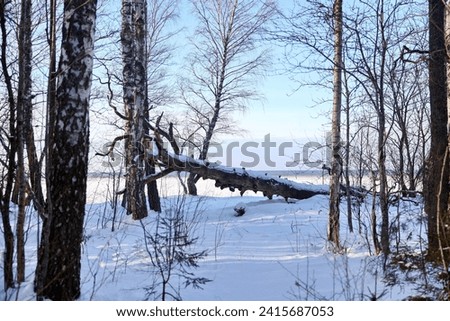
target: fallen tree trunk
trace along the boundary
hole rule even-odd
[[[145,182],[147,183],[160,178],[174,171],[182,171],[192,173],[198,175],[204,179],[211,179],[216,181],[215,186],[222,189],[227,188],[232,191],[239,190],[242,196],[245,191],[262,192],[264,196],[270,199],[275,195],[277,195],[285,198],[306,199],[316,195],[329,195],[329,190],[328,186],[319,186],[299,183],[278,177],[277,178],[240,168],[229,168],[205,161],[196,160],[190,157],[163,152],[156,156],[160,164],[164,166],[165,170],[161,172],[146,177]]]
[[[215,186],[222,189],[227,188],[232,191],[239,190],[242,196],[247,191],[262,192],[264,196],[270,199],[275,195],[283,197],[287,200],[288,198],[299,199],[306,199],[316,195],[329,195],[329,187],[324,185],[319,186],[294,182],[280,177],[276,178],[267,175],[252,171],[248,171],[243,168],[232,168],[219,165],[215,163],[211,163],[206,160],[198,160],[181,154],[182,149],[178,146],[177,141],[173,134],[173,124],[170,122],[168,131],[161,129],[159,125],[163,114],[161,114],[156,121],[155,125],[148,123],[149,128],[154,131],[154,137],[147,137],[148,141],[153,141],[156,145],[156,149],[152,147],[147,149],[144,157],[157,168],[160,168],[159,172],[147,176],[143,179],[143,183],[146,184],[161,178],[173,172],[186,172],[197,175],[204,179],[210,179],[215,180]],[[165,138],[173,150],[173,153],[168,152],[167,147],[164,143]]]
[[[266,197],[272,199],[274,195],[284,197],[286,200],[290,198],[300,200],[309,198],[316,195],[329,195],[329,185],[317,185],[295,182],[279,177],[274,177],[267,174],[254,171],[248,171],[244,168],[234,168],[222,166],[215,163],[211,163],[206,160],[197,160],[191,157],[181,154],[182,149],[178,146],[177,141],[173,134],[173,124],[170,122],[168,132],[158,127],[162,117],[162,113],[154,125],[149,122],[147,125],[154,133],[154,137],[146,136],[146,144],[153,142],[156,144],[156,148],[147,145],[145,155],[140,155],[161,171],[145,176],[141,183],[146,184],[155,181],[173,172],[186,172],[194,174],[204,179],[210,179],[215,181],[215,186],[222,189],[228,188],[232,191],[239,190],[242,196],[246,191],[260,192]],[[352,196],[359,198],[364,198],[365,192],[357,189],[351,188],[350,192]],[[119,136],[111,145],[109,151],[104,154],[98,154],[106,157],[112,153],[116,140],[123,139]],[[174,153],[169,153],[163,139],[166,139]],[[341,186],[341,191],[346,191],[346,187]]]

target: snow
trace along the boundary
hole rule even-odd
[[[328,196],[320,195],[304,200],[287,202],[281,198],[267,199],[258,194],[246,193],[242,198],[236,193],[214,189],[209,181],[199,181],[199,192],[204,195],[179,197],[179,186],[175,176],[167,176],[158,183],[162,195],[163,213],[180,206],[180,199],[184,202],[183,209],[193,227],[191,234],[198,240],[189,251],[207,251],[208,255],[198,262],[198,268],[188,270],[198,277],[204,277],[211,280],[200,289],[186,288],[176,276],[172,277],[171,285],[178,290],[183,300],[209,301],[326,300],[368,300],[373,293],[382,294],[381,300],[401,300],[415,293],[418,284],[402,282],[391,286],[384,282],[380,257],[369,255],[365,233],[347,233],[347,218],[343,207],[341,218],[341,236],[347,250],[344,254],[333,254],[327,248],[326,235],[328,204]],[[145,246],[143,227],[150,229],[154,227],[156,214],[152,213],[140,223],[132,220],[119,205],[117,209],[113,232],[113,211],[109,203],[104,201],[108,184],[98,178],[91,178],[89,182],[90,203],[86,208],[85,233],[82,251],[82,294],[80,300],[127,301],[153,299],[147,290],[159,279]],[[21,285],[17,298],[21,300],[34,300],[33,283],[36,254],[35,233],[38,228],[33,216],[27,240],[27,281]],[[421,207],[410,202],[401,205],[409,214],[404,216],[405,224],[409,221],[414,228],[404,232],[414,245],[422,236],[417,224],[421,217]],[[237,217],[234,210],[235,206],[243,206],[246,210],[245,215]],[[13,300],[17,293],[9,291],[6,297]],[[393,216],[399,208],[393,208]],[[4,294],[4,289],[0,287],[0,293]],[[363,218],[370,215],[363,212]]]

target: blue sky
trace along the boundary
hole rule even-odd
[[[242,116],[238,115],[241,125],[249,131],[249,135],[254,138],[261,138],[268,133],[275,137],[292,139],[295,138],[304,139],[322,137],[327,128],[328,119],[324,113],[329,107],[327,104],[316,106],[316,101],[328,93],[313,87],[303,87],[295,89],[297,84],[287,76],[279,75],[281,76],[268,76],[266,80],[261,84],[260,89],[264,95],[264,99],[259,102],[254,102],[252,105]]]

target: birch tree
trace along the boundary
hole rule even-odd
[[[358,106],[352,113],[354,126],[347,126],[353,133],[347,134],[348,140],[345,152],[349,155],[352,151],[351,140],[363,131],[375,138],[373,146],[377,146],[375,162],[371,153],[366,153],[362,150],[360,167],[370,167],[374,177],[372,187],[379,201],[372,211],[375,252],[382,252],[387,255],[390,251],[389,194],[393,187],[388,179],[387,144],[392,133],[394,120],[390,113],[396,109],[393,89],[398,90],[399,86],[390,86],[391,76],[399,72],[402,54],[401,49],[404,43],[417,43],[417,27],[420,23],[413,25],[412,21],[420,20],[412,17],[420,17],[415,1],[388,1],[379,0],[345,4],[343,20],[344,30],[343,37],[345,61],[344,71],[351,87],[346,89],[347,93],[351,93],[353,104]],[[287,58],[288,67],[293,72],[312,74],[312,80],[302,77],[299,85],[305,85],[329,88],[331,71],[335,63],[333,59],[334,44],[331,35],[334,30],[335,15],[328,2],[319,0],[305,2],[297,1],[290,14],[281,21],[275,36],[286,44],[287,50],[290,54]],[[377,215],[381,216],[380,242],[378,231]],[[334,176],[331,184],[336,184]],[[346,95],[347,105],[350,97]],[[331,214],[336,211],[330,208]],[[336,149],[334,143],[331,149]],[[361,120],[357,120],[358,114]]]
[[[265,26],[274,15],[276,6],[274,0],[192,0],[195,15],[198,20],[198,25],[193,42],[194,50],[189,59],[190,66],[189,70],[190,76],[183,82],[182,89],[183,100],[188,109],[190,132],[199,160],[205,160],[215,134],[231,131],[230,127],[236,129],[230,125],[231,115],[234,111],[244,109],[247,101],[258,97],[255,87],[256,77],[260,77],[267,61],[268,51],[261,48],[260,41],[265,30]],[[197,194],[195,183],[199,180],[199,175],[189,175],[188,184],[189,193],[193,195]]]
[[[339,204],[340,206],[340,179],[342,171],[342,160],[340,152],[341,142],[341,117],[342,95],[342,47],[342,0],[335,0],[333,8],[334,26],[334,51],[335,49],[333,72],[334,76],[333,83],[333,99],[332,122],[332,161],[331,172],[330,195],[330,207],[328,229],[328,240],[332,242],[335,249],[340,250],[339,230],[340,226],[339,220],[340,214]]]
[[[62,34],[61,52],[59,60],[56,93],[56,103],[51,109],[53,123],[50,132],[52,144],[48,150],[48,163],[52,166],[47,170],[49,186],[47,186],[47,206],[42,233],[36,276],[36,291],[39,298],[47,298],[53,300],[76,300],[80,295],[81,247],[83,240],[83,226],[85,211],[87,170],[89,142],[89,105],[93,59],[93,50],[97,0],[65,0],[64,5],[64,14]]]
[[[146,143],[145,139],[146,129],[145,125],[146,113],[146,9],[146,1],[142,0],[122,0],[122,27],[121,34],[123,69],[123,96],[126,122],[125,129],[126,140],[125,147],[125,162],[127,170],[126,183],[126,201],[127,211],[132,214],[133,219],[142,219],[148,215],[145,193],[145,184],[143,180],[146,174],[144,156]]]

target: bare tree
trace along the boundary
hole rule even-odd
[[[112,22],[106,22],[103,32],[106,36],[101,37],[100,45],[109,50],[107,54],[95,58],[106,74],[97,74],[100,83],[99,92],[105,93],[109,106],[114,110],[113,121],[108,117],[107,123],[124,132],[107,145],[105,150],[96,154],[118,159],[114,156],[122,152],[118,150],[119,142],[124,141],[123,149],[126,169],[125,174],[126,182],[122,204],[133,217],[146,216],[147,208],[146,203],[147,199],[151,210],[161,212],[161,207],[159,194],[156,181],[135,184],[131,181],[141,180],[146,175],[151,175],[155,173],[154,163],[144,154],[151,149],[151,131],[149,125],[157,108],[163,107],[174,101],[175,97],[170,70],[175,47],[170,40],[181,30],[170,24],[178,18],[178,0],[155,0],[151,1],[122,1],[122,26],[117,26]],[[116,42],[111,40],[117,32],[121,33],[120,49],[116,49]],[[115,67],[120,64],[124,66],[122,73]],[[115,94],[119,87],[123,94]],[[121,52],[121,58],[117,57],[117,51]],[[107,20],[116,18],[106,15]],[[134,135],[137,130],[138,136]]]
[[[170,40],[178,33],[178,30],[170,30],[169,23],[173,22],[177,17],[177,11],[179,0],[154,0],[149,3],[147,13],[147,29],[146,42],[147,46],[146,55],[146,72],[147,72],[145,108],[145,129],[146,135],[151,136],[151,131],[148,123],[150,120],[152,111],[158,106],[163,106],[174,100],[173,91],[167,83],[168,76],[167,69],[173,55],[173,48],[170,44]],[[161,212],[161,206],[156,180],[147,184],[147,191],[150,207],[154,211]],[[155,173],[155,166],[149,161],[145,161],[146,175],[150,175]]]
[[[64,20],[57,82],[56,103],[51,110],[53,123],[50,132],[52,143],[49,147],[48,162],[52,167],[47,169],[49,177],[47,204],[36,273],[36,292],[39,298],[48,298],[52,300],[76,300],[80,295],[81,245],[83,238],[83,226],[85,211],[87,171],[89,140],[89,105],[93,59],[93,50],[97,0],[72,0],[64,2]]]
[[[392,95],[388,96],[388,107],[393,125],[392,131],[387,144],[388,156],[388,162],[392,168],[390,175],[401,197],[414,197],[418,188],[422,183],[423,171],[425,164],[425,159],[426,155],[423,151],[423,147],[427,148],[429,137],[428,132],[429,100],[427,86],[428,81],[426,71],[425,61],[419,61],[415,63],[410,63],[406,59],[402,59],[402,61],[398,61],[398,66],[390,72],[387,84]]]
[[[397,107],[391,105],[394,100],[393,87],[389,85],[391,75],[398,73],[402,56],[401,47],[404,43],[410,41],[414,43],[416,35],[416,26],[412,26],[412,16],[420,17],[419,13],[414,8],[413,1],[362,1],[358,4],[344,3],[343,25],[344,53],[345,58],[344,71],[347,83],[346,93],[352,92],[352,99],[358,103],[358,108],[353,114],[353,127],[347,119],[347,155],[351,155],[351,137],[357,137],[362,134],[360,124],[367,127],[364,132],[376,135],[377,159],[375,163],[362,149],[360,169],[370,169],[377,177],[375,186],[379,200],[377,211],[373,211],[374,214],[381,213],[381,249],[385,254],[389,254],[389,194],[391,187],[388,179],[387,144],[392,133],[394,120],[389,113]],[[335,63],[332,58],[335,45],[331,40],[334,27],[335,15],[329,3],[319,0],[312,0],[305,4],[298,1],[289,15],[285,15],[275,36],[282,41],[287,47],[289,68],[296,72],[313,74],[312,81],[305,84],[329,88],[330,82],[323,81],[323,77],[330,77]],[[355,119],[358,114],[363,118],[360,122]],[[373,219],[375,229],[379,225]],[[361,171],[362,176],[368,173]],[[350,209],[351,202],[347,202]]]
[[[159,0],[152,1],[147,8],[147,1],[123,1],[122,14],[122,29],[121,34],[123,70],[122,79],[125,110],[124,117],[126,121],[125,129],[126,145],[125,149],[127,170],[125,199],[128,212],[136,219],[144,218],[147,214],[144,184],[142,180],[145,175],[155,174],[154,164],[144,155],[150,144],[150,132],[149,123],[153,109],[172,100],[172,96],[165,81],[167,77],[165,69],[172,56],[172,49],[168,42],[177,32],[176,30],[170,31],[168,24],[175,19],[178,0]],[[161,208],[156,182],[151,182],[146,185],[150,208],[159,212]]]
[[[408,28],[408,20],[413,13],[407,11],[412,9],[407,2],[398,1],[390,2],[379,0],[373,3],[365,3],[365,11],[355,7],[355,13],[352,17],[347,16],[346,25],[353,35],[351,39],[352,44],[347,67],[361,87],[362,106],[368,106],[376,117],[376,123],[377,147],[377,167],[379,206],[381,217],[381,231],[380,243],[382,252],[386,255],[390,253],[389,242],[389,192],[390,188],[388,178],[386,147],[393,129],[393,120],[389,115],[388,110],[396,108],[390,106],[395,99],[392,89],[399,89],[389,85],[391,75],[397,72],[403,66],[399,62],[401,58],[401,44],[405,41],[412,40],[415,32],[414,28]]]
[[[254,87],[255,79],[262,72],[267,61],[268,52],[260,46],[261,37],[264,33],[266,25],[276,12],[275,2],[271,0],[192,0],[195,15],[198,20],[198,26],[193,43],[194,49],[189,58],[190,68],[190,77],[182,83],[182,93],[184,102],[188,108],[188,113],[190,132],[189,138],[197,149],[199,160],[205,160],[214,135],[223,132],[234,131],[228,127],[231,115],[234,111],[245,109],[247,100],[257,98],[257,93]],[[193,195],[197,194],[195,183],[200,179],[198,175],[189,175],[188,184],[189,193]]]
[[[342,0],[335,0],[333,8],[335,48],[333,75],[334,74],[333,100],[332,121],[332,164],[331,171],[330,194],[330,207],[328,229],[328,240],[332,242],[335,249],[339,251],[340,247],[339,231],[340,225],[339,221],[340,213],[340,182],[342,171],[342,160],[340,151],[341,145],[341,119],[342,97],[342,68],[343,62],[342,53],[343,49],[342,38],[343,31],[342,4]]]

